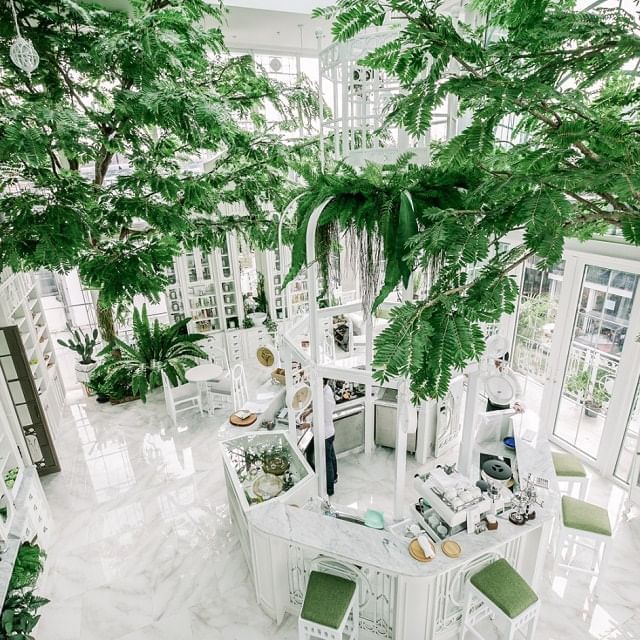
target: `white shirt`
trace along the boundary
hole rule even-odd
[[[323,389],[324,405],[324,427],[325,431],[324,435],[325,439],[335,435],[335,429],[333,419],[333,413],[336,407],[336,402],[332,388],[328,385],[324,385]]]

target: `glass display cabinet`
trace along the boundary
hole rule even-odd
[[[280,501],[290,504],[302,505],[311,497],[315,495],[316,486],[314,473],[295,444],[286,432],[251,432],[222,442],[221,444],[228,498],[231,517],[239,536],[248,565],[252,567],[247,518],[247,513],[270,501]]]

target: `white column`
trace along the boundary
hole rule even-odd
[[[318,293],[318,267],[315,251],[315,240],[317,225],[321,214],[332,199],[331,196],[314,210],[310,217],[306,232],[306,241],[307,271],[309,303],[309,331],[311,362],[309,374],[313,401],[313,420],[315,467],[318,484],[318,493],[321,497],[326,495],[326,474],[324,412],[323,381],[317,370],[320,354],[320,342],[323,336],[321,322],[318,313],[317,297]]]

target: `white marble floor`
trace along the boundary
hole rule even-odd
[[[295,621],[288,617],[279,629],[257,607],[242,553],[230,526],[218,441],[228,435],[220,427],[223,418],[192,416],[175,429],[166,418],[161,395],[156,392],[146,406],[138,402],[118,406],[100,405],[76,392],[72,393],[57,443],[63,471],[43,480],[55,519],[53,538],[41,591],[53,601],[45,607],[35,635],[40,640],[293,640],[297,637]],[[543,605],[537,638],[548,640],[604,638],[611,640],[640,639],[640,517],[620,523],[608,576],[597,601],[590,598],[589,582],[580,576],[546,573],[542,593]],[[380,449],[370,461],[361,456],[341,459],[335,502],[357,506],[374,505],[391,513],[393,452]],[[618,520],[625,496],[620,488],[595,477],[590,490],[592,500],[608,505],[612,517]]]

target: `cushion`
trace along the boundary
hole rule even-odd
[[[563,524],[568,528],[590,532],[606,536],[612,536],[612,531],[608,511],[600,506],[581,500],[564,495],[562,498],[562,512]]]
[[[346,615],[356,587],[354,582],[344,578],[313,570],[310,575],[300,618],[328,627],[335,629],[339,628]]]
[[[562,453],[552,452],[552,457],[556,475],[559,477],[586,477],[586,472],[584,467],[580,460],[574,455],[567,453]]]
[[[537,595],[515,569],[505,559],[500,559],[489,565],[471,577],[470,582],[475,587],[510,618],[515,618],[539,600]]]

